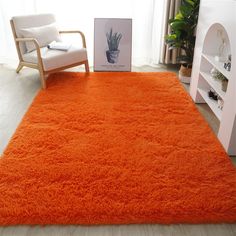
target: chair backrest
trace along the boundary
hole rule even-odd
[[[17,16],[12,17],[11,22],[12,29],[14,38],[21,37],[22,37],[20,30],[24,28],[38,27],[54,23],[56,20],[55,21],[55,16],[52,14],[37,14],[33,15]],[[20,43],[15,45],[19,48],[17,48],[17,51],[20,50],[22,54],[26,52],[26,47],[24,43]]]

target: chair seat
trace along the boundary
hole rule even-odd
[[[82,62],[87,60],[87,52],[86,48],[79,48],[73,45],[72,45],[68,51],[54,50],[46,48],[48,47],[43,47],[39,50],[41,50],[42,64],[43,62],[44,71],[49,71],[62,67],[77,63]],[[22,56],[24,61],[37,64],[38,63],[37,52],[35,49],[34,51],[27,53],[23,54]]]

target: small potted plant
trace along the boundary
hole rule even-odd
[[[176,59],[181,63],[181,67],[179,72],[180,80],[182,75],[185,79],[182,81],[189,83],[190,81],[194,52],[196,36],[195,33],[198,20],[200,0],[182,0],[182,5],[181,3],[180,9],[178,13],[174,18],[169,20],[171,30],[170,34],[166,35],[165,40],[166,44],[170,45],[169,50],[176,49],[174,48],[180,49],[180,56]],[[186,77],[189,78],[190,79],[186,79]]]
[[[122,37],[122,34],[117,32],[113,33],[112,27],[110,30],[111,31],[106,33],[107,42],[109,50],[106,51],[107,62],[112,63],[112,64],[117,63],[119,55],[120,50],[119,49],[119,44]]]

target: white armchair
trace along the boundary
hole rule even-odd
[[[48,74],[62,70],[72,67],[84,64],[86,72],[89,72],[89,67],[87,55],[86,42],[84,34],[80,31],[58,31],[55,25],[55,19],[54,15],[50,14],[40,14],[36,15],[18,16],[13,17],[10,21],[14,38],[19,59],[19,64],[16,70],[17,74],[25,66],[33,68],[39,70],[42,87],[46,89],[46,83],[45,78]],[[68,51],[54,50],[48,49],[47,45],[53,41],[60,41],[61,39],[60,35],[65,33],[77,33],[81,36],[82,42],[82,49],[72,44]]]

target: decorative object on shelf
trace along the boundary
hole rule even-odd
[[[227,78],[220,72],[219,72],[216,68],[213,73],[214,76],[212,77],[215,79],[222,80]]]
[[[218,70],[214,67],[213,67],[210,72],[211,76],[214,78],[217,76],[218,72]]]
[[[219,96],[217,101],[218,105],[218,109],[219,107],[222,111],[223,110],[224,102],[225,101],[221,98]]]
[[[228,85],[228,81],[225,77],[225,79],[223,79],[221,83],[222,83],[221,86],[222,84],[221,90],[222,88],[222,91],[226,92],[227,90]]]
[[[218,29],[217,32],[217,37],[220,38],[220,44],[218,50],[218,55],[215,56],[215,60],[221,62],[225,62],[227,60],[226,51],[226,41],[225,36],[222,29]]]
[[[219,96],[218,95],[212,88],[208,91],[208,96],[214,100],[216,100],[217,101]]]
[[[170,27],[171,29],[171,33],[165,36],[165,42],[170,46],[169,51],[176,48],[180,50],[181,55],[177,59],[182,65],[191,71],[193,60],[195,44],[196,35],[196,28],[198,20],[200,0],[183,0],[180,7],[179,11],[174,18],[169,20]],[[189,76],[184,76],[181,70],[179,76],[180,80],[186,83],[190,83],[191,73],[190,71]]]
[[[210,72],[213,78],[217,80],[221,81],[221,87],[222,91],[226,92],[228,84],[228,79],[220,72],[215,68],[213,68]]]
[[[231,69],[231,55],[228,55],[228,61],[224,63],[224,68],[228,71],[232,70]]]

